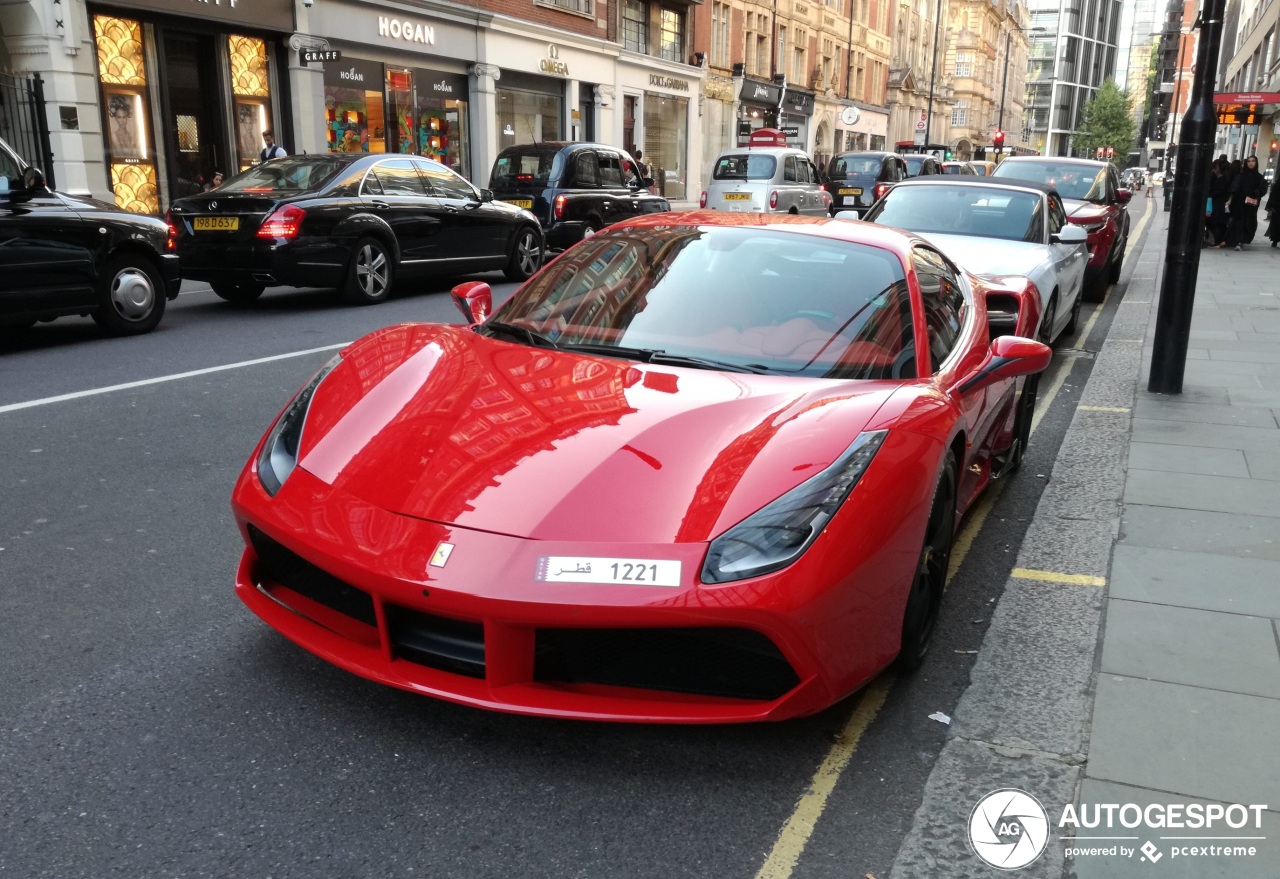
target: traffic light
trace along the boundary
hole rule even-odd
[[[1273,140],[1270,147],[1271,152],[1275,152],[1280,146],[1280,142]]]
[[[952,150],[948,148],[945,151],[944,155],[944,159],[948,161],[952,159],[953,155]]]
[[[997,152],[1002,151],[1005,141],[1005,132],[1001,129],[997,129],[993,136],[993,146]]]

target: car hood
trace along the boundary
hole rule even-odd
[[[1045,261],[1047,246],[1033,243],[971,236],[928,233],[921,235],[954,259],[964,268],[973,274],[992,275],[1027,275]]]
[[[1082,215],[1086,215],[1095,214],[1100,216],[1106,213],[1106,206],[1088,201],[1076,199],[1069,199],[1063,198],[1063,206],[1069,218],[1076,218]]]
[[[388,328],[350,346],[314,395],[300,450],[300,466],[331,485],[380,508],[411,517],[530,539],[655,543],[705,541],[828,466],[868,424],[899,384],[747,375],[686,368],[652,367],[628,361],[527,347],[480,336],[464,328],[422,324]]]

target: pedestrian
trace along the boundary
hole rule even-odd
[[[1252,242],[1257,230],[1257,214],[1260,202],[1267,190],[1266,181],[1258,169],[1258,158],[1252,154],[1245,161],[1242,168],[1231,187],[1229,205],[1231,217],[1227,243],[1239,251],[1246,245]]]
[[[1154,198],[1154,187],[1153,172],[1149,172],[1143,179],[1143,186],[1146,198]]]
[[[265,145],[260,154],[260,161],[265,162],[273,159],[286,157],[288,154],[286,150],[275,142],[274,133],[270,130],[266,130],[262,132],[262,138]]]
[[[1275,248],[1280,240],[1280,174],[1276,174],[1269,191],[1266,208],[1269,218],[1269,222],[1266,234],[1271,243],[1271,247]]]
[[[641,176],[642,180],[647,180],[652,178],[652,171],[650,165],[643,158],[643,150],[637,149],[634,157]]]
[[[1227,211],[1227,204],[1230,193],[1227,173],[1228,165],[1225,159],[1219,159],[1212,164],[1209,182],[1206,226],[1212,238],[1212,246],[1219,249],[1224,248],[1226,244],[1229,215]]]
[[[224,177],[222,172],[215,170],[208,181],[202,187],[203,191],[208,191],[213,189],[222,184]]]

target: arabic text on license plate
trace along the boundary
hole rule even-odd
[[[585,583],[676,587],[680,586],[681,562],[677,560],[628,558],[566,557],[539,557],[536,575],[536,581],[554,583]]]
[[[504,199],[508,203],[524,209],[531,209],[533,205],[532,199]]]
[[[840,195],[846,195],[861,196],[863,191],[862,188],[842,188],[838,191]]]
[[[750,193],[725,193],[723,197],[725,201],[732,200],[750,200]]]
[[[193,221],[193,227],[195,231],[238,231],[239,217],[209,216],[210,217],[196,217]]]

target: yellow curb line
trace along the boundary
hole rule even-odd
[[[1089,575],[1068,574],[1027,569],[1016,568],[1011,571],[1012,578],[1069,585],[1097,586],[1106,586],[1106,578]]]
[[[1112,407],[1094,406],[1078,405],[1076,410],[1081,411],[1112,412],[1110,413],[1127,413],[1131,411],[1128,407]]]

